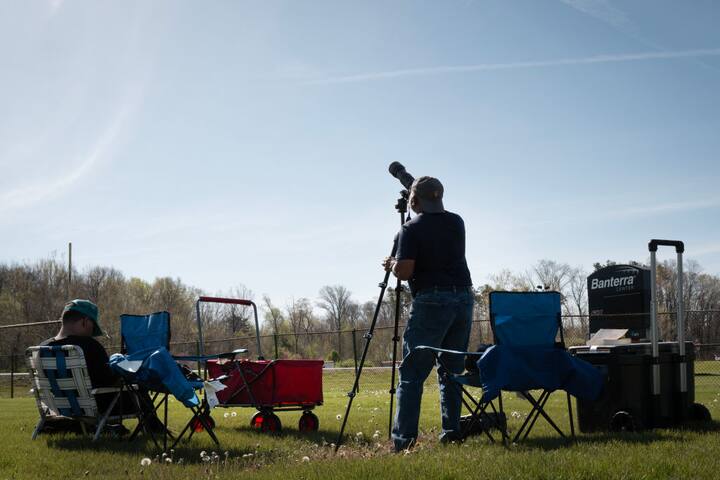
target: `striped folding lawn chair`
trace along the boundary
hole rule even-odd
[[[111,415],[113,409],[120,399],[123,387],[110,387],[92,388],[83,351],[78,345],[63,345],[61,346],[32,346],[25,351],[32,383],[32,388],[39,412],[40,418],[32,434],[32,440],[36,439],[46,425],[55,420],[74,420],[78,422],[83,433],[87,434],[89,428],[94,429],[93,441],[97,440],[108,422],[121,422],[126,419],[139,417],[137,413]],[[96,394],[115,394],[105,412],[99,411],[95,396]],[[133,402],[139,407],[137,396],[131,388]]]

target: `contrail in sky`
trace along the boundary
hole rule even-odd
[[[416,68],[365,73],[343,76],[329,77],[308,81],[307,84],[325,84],[348,83],[375,81],[408,77],[504,70],[541,68],[561,66],[580,65],[668,59],[713,56],[720,56],[720,48],[674,51],[650,52],[623,54],[599,55],[587,57],[504,63],[496,63]]]

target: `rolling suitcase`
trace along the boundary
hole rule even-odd
[[[684,242],[652,239],[649,243],[651,265],[650,312],[650,342],[593,348],[585,346],[570,348],[573,353],[602,370],[606,377],[606,388],[600,399],[594,402],[578,401],[577,407],[580,430],[584,432],[603,430],[637,430],[648,428],[675,426],[690,420],[710,421],[709,411],[701,404],[694,403],[694,344],[685,341],[685,317],[683,298],[683,270],[682,257],[684,250]],[[675,247],[677,255],[677,327],[678,337],[676,342],[660,342],[657,317],[657,304],[656,253],[659,246]]]

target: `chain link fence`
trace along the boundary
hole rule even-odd
[[[322,331],[286,332],[260,336],[259,343],[255,336],[237,336],[225,338],[206,338],[202,350],[198,341],[183,341],[171,342],[171,353],[179,355],[227,352],[239,348],[247,348],[247,358],[256,358],[261,355],[265,358],[319,358],[325,361],[325,389],[327,393],[346,392],[352,388],[352,378],[359,364],[367,342],[368,329],[367,327],[336,331]],[[695,383],[699,403],[717,402],[720,398],[720,311],[687,311],[686,315],[687,339],[695,343]],[[0,397],[28,396],[30,387],[24,354],[26,346],[39,343],[55,334],[58,327],[57,322],[44,322],[36,324],[0,327],[0,333],[6,341],[0,352]],[[361,391],[382,392],[386,394],[390,390],[389,371],[392,364],[394,344],[394,326],[377,326],[369,344],[360,385]],[[563,316],[565,341],[568,346],[585,344],[588,337],[588,316]],[[469,349],[476,349],[479,345],[492,343],[492,332],[488,319],[473,321]],[[676,340],[674,314],[659,314],[660,337],[667,340]],[[117,352],[121,348],[115,341],[103,340],[108,352]],[[396,346],[398,363],[402,355],[402,340]],[[404,325],[398,325],[398,337],[402,336]],[[22,345],[19,339],[32,340],[28,345]],[[428,388],[435,388],[435,382],[428,382]],[[333,382],[333,378],[344,379]]]

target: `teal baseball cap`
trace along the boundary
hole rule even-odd
[[[101,336],[105,336],[99,325],[99,316],[98,307],[91,301],[83,299],[75,299],[66,304],[63,310],[62,315],[69,311],[75,311],[84,315],[93,321],[94,327],[92,336],[96,337]]]

